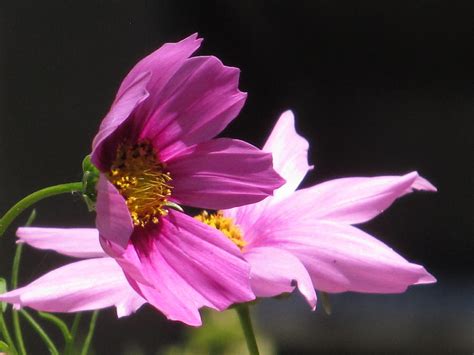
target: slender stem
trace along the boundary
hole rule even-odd
[[[45,188],[37,191],[27,196],[18,202],[9,210],[5,214],[0,220],[0,238],[4,234],[6,230],[16,217],[17,217],[26,209],[30,207],[37,202],[45,198],[61,194],[75,192],[82,190],[82,182],[76,182],[74,183],[69,183],[57,185]]]
[[[18,348],[18,353],[21,355],[26,355],[27,353],[21,329],[19,315],[17,310],[13,309],[12,312],[12,316],[13,330],[16,341]],[[12,272],[12,279],[11,283],[12,285],[12,289],[16,289],[18,282],[18,274],[21,255],[23,248],[23,243],[17,244],[14,258]]]
[[[10,350],[13,354],[17,354],[17,351],[12,338],[9,332],[4,318],[3,312],[0,308],[0,330],[3,335],[4,339],[8,345]]]
[[[92,315],[89,327],[88,333],[84,341],[83,347],[81,353],[81,355],[87,355],[89,350],[90,344],[92,340],[94,334],[95,328],[96,323],[99,312],[98,311],[94,311]]]
[[[12,320],[13,324],[14,334],[18,347],[18,353],[21,355],[26,355],[27,353],[22,333],[18,311],[14,309],[12,311]],[[20,263],[23,247],[23,243],[18,243],[16,249],[12,269],[12,276],[11,281],[12,289],[16,289],[18,285],[18,279]],[[36,217],[36,211],[37,210],[33,209],[25,225],[26,227],[30,226],[34,221]]]
[[[41,326],[36,321],[31,315],[24,310],[22,310],[18,311],[22,314],[38,334],[42,339],[45,344],[48,348],[51,355],[59,355],[59,351],[50,338]]]
[[[250,355],[259,355],[259,351],[250,317],[249,306],[245,304],[238,305],[236,308],[243,331],[246,339],[248,350]]]
[[[67,343],[71,338],[72,337],[68,328],[68,327],[64,321],[58,317],[52,314],[44,312],[38,312],[38,315],[42,318],[49,321],[58,327],[58,328],[61,332],[63,336],[65,343]]]
[[[68,355],[72,353],[74,344],[76,337],[81,318],[82,314],[83,313],[76,313],[73,322],[70,332],[71,336],[69,340],[66,344],[64,352],[65,355]]]

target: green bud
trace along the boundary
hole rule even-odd
[[[92,163],[89,155],[84,158],[82,163],[83,173],[83,177],[82,181],[83,185],[82,192],[82,196],[87,206],[89,211],[95,211],[96,195],[97,197],[96,187],[99,177],[99,171]]]

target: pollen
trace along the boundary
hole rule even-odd
[[[118,146],[116,156],[111,166],[108,176],[110,181],[124,198],[128,207],[134,225],[138,227],[144,227],[150,224],[155,224],[159,223],[159,218],[167,214],[166,204],[172,191],[171,178],[170,174],[166,169],[165,165],[158,160],[157,155],[151,143],[147,141],[143,141],[136,144],[123,143]]]
[[[225,217],[222,211],[216,212],[218,213],[210,214],[206,211],[202,211],[200,214],[195,216],[195,220],[196,219],[210,226],[219,230],[230,240],[242,250],[245,246],[247,244],[243,238],[243,234],[240,228],[234,223],[233,219],[229,217]]]

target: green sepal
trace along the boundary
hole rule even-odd
[[[95,206],[97,194],[96,187],[99,177],[99,171],[93,164],[90,158],[90,154],[84,158],[82,163],[83,175],[82,184],[83,182],[82,196],[88,208],[91,212],[95,210]]]
[[[8,345],[5,342],[1,341],[0,342],[0,351],[5,353],[8,354],[10,349]]]
[[[4,278],[0,278],[0,294],[2,294],[6,292],[7,290],[7,284],[5,279]],[[7,303],[3,302],[0,302],[0,306],[1,312],[5,312],[7,307]]]

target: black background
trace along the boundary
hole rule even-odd
[[[364,226],[410,260],[422,264],[439,279],[436,285],[415,288],[396,296],[342,295],[334,297],[335,314],[329,318],[319,311],[312,314],[297,295],[286,301],[269,301],[257,307],[259,326],[275,340],[280,353],[345,352],[391,351],[396,352],[472,352],[474,323],[473,287],[472,146],[474,103],[473,2],[449,1],[221,1],[211,2],[151,1],[82,3],[58,1],[1,3],[0,8],[0,156],[2,168],[0,178],[0,205],[2,212],[27,193],[52,184],[79,180],[81,159],[89,153],[91,141],[103,116],[107,112],[122,78],[137,60],[166,42],[177,41],[196,31],[205,40],[198,54],[214,54],[226,64],[241,68],[241,89],[250,95],[238,119],[222,135],[238,137],[261,147],[278,116],[286,109],[294,110],[299,132],[311,142],[310,161],[317,167],[304,181],[305,186],[337,177],[365,175],[402,174],[416,169],[440,189],[437,194],[419,193],[403,198],[384,214]],[[117,321],[112,310],[106,311],[101,317],[94,345],[98,353],[120,353],[126,344],[138,342],[148,354],[159,350],[163,345],[179,341],[183,325],[165,321],[163,316],[146,307],[130,318]],[[39,204],[37,226],[93,226],[94,216],[88,213],[78,197],[62,196]],[[25,255],[21,280],[26,283],[67,259],[29,249]],[[1,274],[8,273],[13,251],[12,233],[1,241]]]

